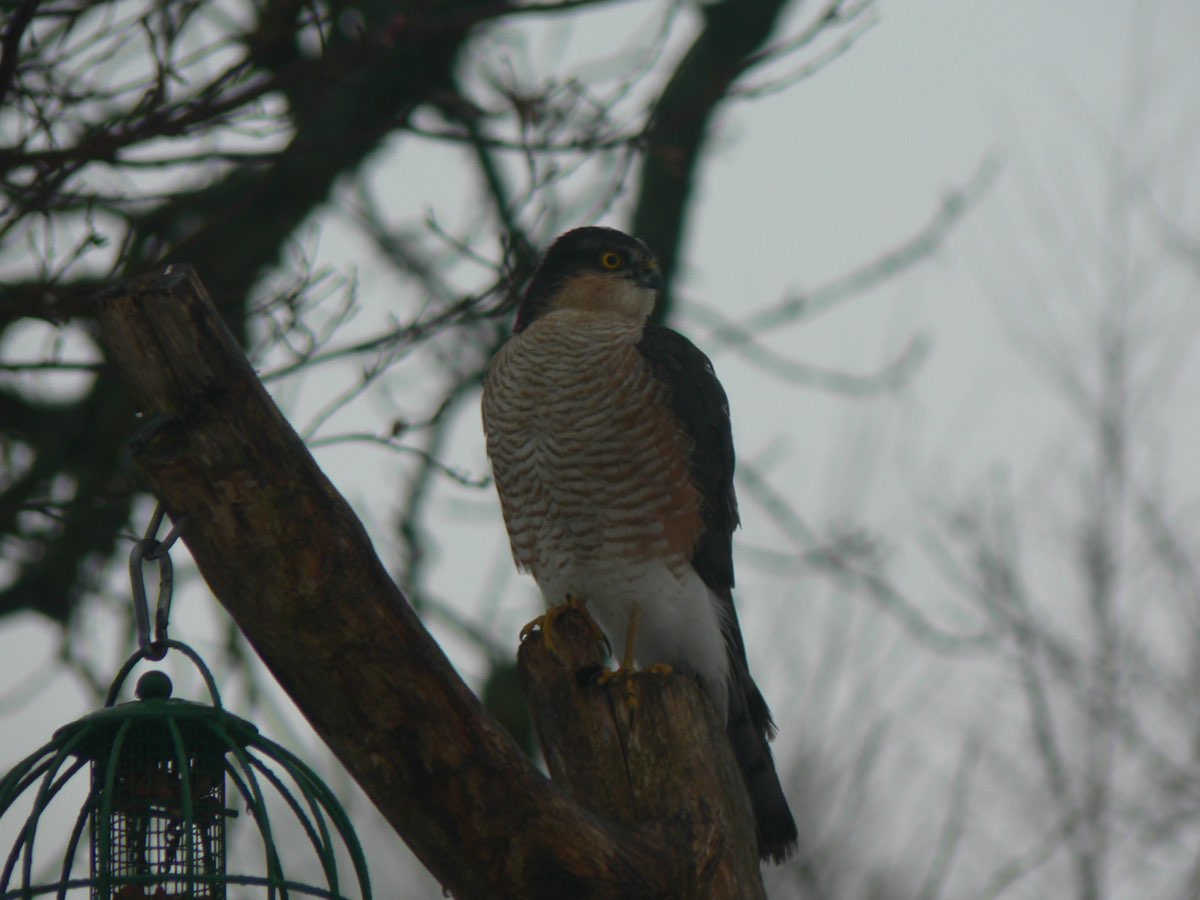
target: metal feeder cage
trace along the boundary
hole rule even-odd
[[[224,711],[211,673],[193,649],[171,639],[142,648],[125,663],[111,686],[104,708],[59,729],[51,740],[0,780],[0,823],[17,800],[33,795],[32,806],[0,871],[0,898],[71,897],[116,900],[136,898],[265,898],[318,897],[339,900],[371,900],[366,862],[345,811],[312,770],[283,747],[263,737],[252,723]],[[169,648],[188,656],[203,675],[212,703],[206,704],[171,698],[171,681],[162,671],[149,671],[138,680],[135,701],[115,704],[120,688],[138,661],[159,659]],[[227,826],[245,811],[262,843],[262,874],[232,874],[227,871]],[[43,821],[43,815],[86,766],[91,778],[61,854],[46,855],[44,832],[62,833],[66,817],[59,812]],[[320,866],[324,884],[306,884],[288,875],[299,866],[309,875]],[[86,831],[90,847],[90,870],[85,874],[75,869]],[[288,841],[288,870],[277,840]],[[352,874],[339,869],[339,858],[349,861]],[[238,846],[243,849],[247,835],[238,833]]]

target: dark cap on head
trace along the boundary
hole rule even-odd
[[[656,291],[661,288],[662,281],[655,256],[642,241],[616,229],[596,226],[588,226],[571,230],[561,235],[551,244],[533,277],[518,308],[514,331],[521,331],[550,308],[553,299],[568,278],[581,274],[603,274],[630,279],[642,286]]]

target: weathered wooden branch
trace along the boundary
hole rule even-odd
[[[555,619],[550,646],[537,631],[519,650],[519,672],[553,781],[588,809],[612,821],[636,826],[658,822],[676,822],[689,839],[692,862],[684,897],[765,898],[758,861],[754,819],[742,777],[723,728],[694,678],[641,672],[601,685],[595,680],[604,658],[591,623],[582,612],[568,611]]]
[[[133,443],[135,461],[174,519],[187,517],[183,537],[206,581],[290,696],[408,845],[450,892],[463,898],[761,897],[748,809],[720,729],[690,679],[645,675],[632,682],[638,703],[630,708],[622,682],[602,687],[581,685],[575,676],[583,644],[569,617],[560,617],[554,656],[546,653],[540,636],[526,641],[522,653],[524,674],[558,787],[536,772],[508,734],[485,713],[388,576],[360,522],[323,474],[267,394],[190,268],[177,268],[118,287],[97,299],[97,317],[105,350],[139,398],[144,423]]]

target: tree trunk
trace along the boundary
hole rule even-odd
[[[133,443],[135,461],[175,521],[185,520],[182,536],[206,581],[289,695],[411,849],[453,895],[466,898],[762,897],[747,802],[721,729],[690,678],[647,676],[603,686],[578,683],[578,640],[569,617],[560,617],[554,656],[537,637],[525,641],[523,670],[557,786],[538,773],[504,730],[489,717],[425,629],[376,556],[365,530],[270,399],[190,268],[177,268],[118,287],[97,299],[97,315],[105,349],[139,399],[144,424]]]

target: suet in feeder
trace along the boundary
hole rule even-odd
[[[120,668],[103,708],[57,730],[52,740],[0,779],[0,824],[9,834],[27,810],[7,857],[0,850],[0,900],[49,897],[124,900],[135,898],[193,898],[197,900],[310,897],[371,900],[366,862],[347,816],[329,789],[305,764],[281,746],[260,735],[254,724],[224,711],[212,675],[198,655],[186,645],[166,638],[166,611],[169,607],[170,565],[159,560],[164,577],[160,589],[157,641],[149,642],[144,592],[134,589],[141,648]],[[211,704],[171,698],[172,685],[165,672],[149,671],[139,679],[134,701],[116,704],[118,693],[137,662],[160,659],[171,649],[187,656],[197,666],[209,690]],[[237,828],[238,862],[259,874],[228,871],[229,827],[240,818]],[[252,826],[261,841],[262,862],[244,863],[258,855],[246,833]],[[91,864],[81,862],[86,832]],[[298,870],[308,879],[319,871],[320,884],[304,883]],[[138,569],[143,557],[134,551]]]

